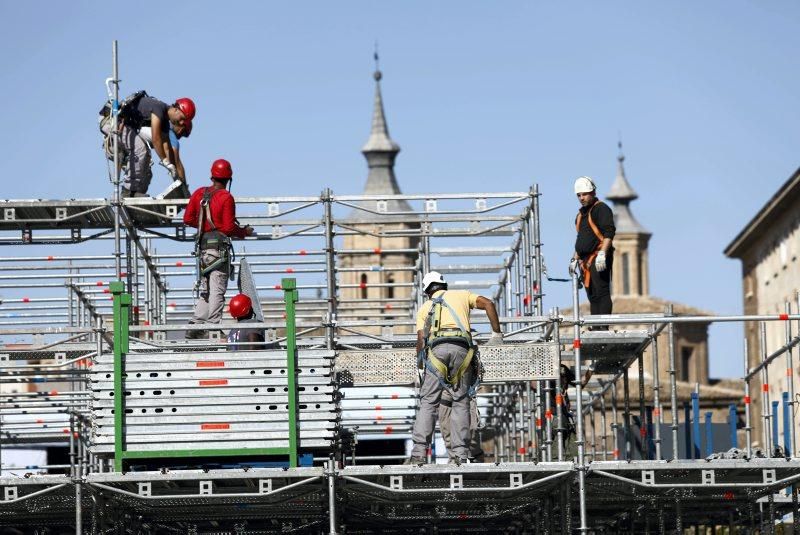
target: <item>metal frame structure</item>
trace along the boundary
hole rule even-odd
[[[0,246],[26,253],[0,257],[0,464],[9,475],[0,476],[0,527],[10,532],[69,533],[466,533],[664,533],[705,526],[733,533],[771,533],[784,513],[797,514],[800,473],[792,382],[788,379],[783,408],[783,442],[779,444],[778,406],[762,391],[763,437],[754,445],[749,385],[753,377],[766,375],[785,356],[785,374],[793,370],[793,350],[800,342],[800,314],[788,303],[784,314],[752,316],[674,316],[669,308],[662,314],[582,316],[578,279],[573,277],[572,314],[544,309],[544,279],[537,185],[527,192],[351,196],[326,190],[317,196],[238,198],[239,219],[259,232],[236,245],[237,258],[249,261],[262,302],[263,322],[247,326],[265,329],[274,348],[231,352],[219,332],[236,324],[188,325],[194,279],[191,238],[179,216],[186,200],[120,199],[120,162],[113,161],[113,200],[0,201]],[[483,414],[481,430],[490,463],[399,465],[402,455],[358,455],[358,442],[408,438],[416,402],[415,311],[422,302],[421,275],[432,268],[447,273],[451,288],[483,289],[499,307],[506,344],[480,349],[486,370],[478,401]],[[676,323],[733,322],[785,322],[786,344],[770,349],[761,335],[761,366],[743,369],[744,398],[732,411],[732,441],[742,448],[722,453],[700,435],[699,404],[683,423],[693,441],[692,459],[679,456],[680,413],[673,330]],[[68,451],[70,462],[21,467],[2,462],[10,447],[56,445]],[[406,238],[416,247],[344,248],[343,237]],[[346,273],[413,273],[409,282],[348,283]],[[668,379],[659,378],[657,337],[668,336]],[[107,81],[116,120],[119,87],[114,45],[114,76]],[[629,373],[638,370],[638,419],[631,405]],[[574,387],[561,383],[560,364],[572,365],[578,379]],[[179,338],[188,328],[209,330],[209,340],[189,341]],[[649,349],[654,372],[649,386],[644,382],[644,355]],[[473,316],[478,341],[485,340],[486,318]],[[571,438],[566,399],[572,398],[576,437]],[[381,297],[346,297],[363,289],[378,289]],[[406,201],[411,211],[389,212],[392,201]],[[646,404],[645,388],[652,389],[652,406]],[[403,257],[405,264],[382,260]],[[584,383],[587,368],[595,375]]]

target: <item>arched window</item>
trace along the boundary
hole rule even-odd
[[[363,273],[362,273],[360,277],[360,298],[363,299],[367,299],[367,274]]]

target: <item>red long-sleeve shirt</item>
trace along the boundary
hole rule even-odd
[[[211,196],[209,203],[211,218],[217,230],[230,237],[241,238],[246,237],[247,233],[245,229],[237,224],[235,218],[235,201],[228,191],[224,189],[218,189]],[[208,188],[203,187],[197,189],[192,195],[184,212],[183,220],[186,225],[196,228],[198,224],[202,198]],[[211,223],[205,218],[203,232],[208,232],[212,230]]]

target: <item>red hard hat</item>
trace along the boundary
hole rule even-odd
[[[184,97],[176,100],[175,102],[175,106],[182,111],[186,118],[186,119],[191,120],[195,117],[196,111],[196,107],[193,101],[189,98]]]
[[[227,160],[223,159],[218,159],[212,164],[211,169],[211,176],[212,178],[224,180],[231,179],[233,174],[231,164]]]
[[[252,301],[246,294],[238,294],[231,298],[229,305],[229,311],[231,316],[237,319],[243,318],[249,316],[252,312]]]

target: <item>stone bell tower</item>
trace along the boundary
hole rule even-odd
[[[376,196],[376,200],[362,201],[358,203],[363,210],[354,208],[346,218],[351,227],[360,233],[344,236],[344,250],[338,256],[343,270],[340,274],[340,282],[351,287],[342,288],[339,315],[366,319],[380,315],[400,318],[409,317],[412,291],[413,272],[418,256],[419,236],[391,236],[395,232],[419,228],[419,224],[407,221],[411,218],[398,213],[413,211],[407,201],[387,198],[401,193],[394,171],[394,164],[401,147],[390,138],[385,115],[381,90],[382,73],[377,67],[374,73],[375,91],[373,115],[370,135],[362,150],[368,166],[368,176],[362,195]]]

